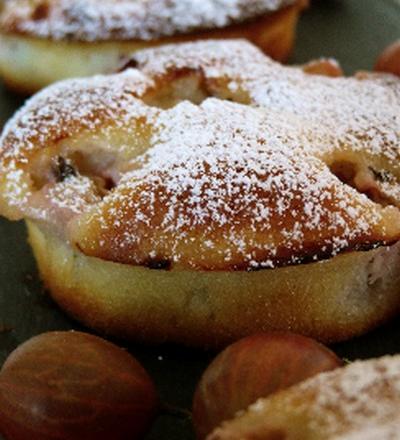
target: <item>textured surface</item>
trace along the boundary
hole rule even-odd
[[[301,68],[284,68],[244,41],[209,41],[145,50],[134,55],[139,69],[129,69],[117,75],[61,82],[34,96],[7,126],[2,137],[0,213],[11,218],[26,217],[52,224],[85,254],[116,262],[145,265],[163,261],[171,268],[217,270],[274,267],[334,256],[343,251],[393,242],[400,237],[400,213],[395,207],[399,201],[400,79],[387,75],[366,75],[348,78],[332,78],[304,73]],[[60,168],[69,169],[60,178]]]
[[[400,355],[391,357],[387,356],[379,359],[355,362],[343,368],[319,375],[282,392],[265,399],[260,399],[248,408],[244,415],[231,422],[224,424],[209,436],[209,440],[244,440],[258,438],[273,438],[272,433],[280,432],[285,439],[323,439],[348,440],[356,438],[365,439],[394,440],[398,438],[400,422],[399,412],[400,404]]]
[[[109,40],[93,42],[43,39],[17,34],[1,34],[0,55],[0,70],[6,84],[14,90],[29,93],[36,91],[60,79],[90,76],[94,74],[115,72],[115,66],[132,53],[142,48],[175,42],[191,41],[202,39],[246,38],[253,42],[277,60],[287,60],[292,51],[294,43],[296,26],[300,12],[301,5],[294,4],[271,14],[263,15],[252,21],[250,26],[247,21],[222,28],[217,28],[169,36],[154,40]],[[67,58],[69,63],[64,63]]]
[[[44,0],[28,0],[6,1],[1,21],[3,28],[7,31],[37,36],[41,38],[64,39],[87,41],[95,41],[111,39],[118,39],[122,40],[133,39],[147,40],[205,29],[219,28],[276,11],[288,5],[292,4],[297,0],[132,0],[88,0]]]
[[[336,1],[330,0],[315,1],[315,7],[304,15],[300,28],[299,41],[294,57],[295,62],[305,62],[311,58],[326,55],[340,59],[347,72],[362,68],[369,68],[382,48],[392,40],[398,37],[398,31],[400,20],[400,11],[393,1],[364,0],[361,5],[359,0]],[[0,277],[1,281],[0,298],[0,323],[5,331],[0,334],[0,360],[3,361],[9,352],[29,337],[49,329],[78,328],[76,324],[66,318],[42,292],[30,250],[24,240],[25,232],[21,224],[10,223],[2,219],[0,223]],[[131,351],[141,359],[155,378],[163,397],[173,404],[186,407],[190,406],[194,386],[205,366],[213,354],[204,354],[198,351],[184,350],[178,347],[157,347],[151,349],[135,345],[130,347]],[[366,336],[333,348],[340,354],[351,359],[360,357],[364,358],[397,352],[400,339],[400,325],[395,322],[390,325]],[[189,419],[166,416],[161,418],[148,438],[152,440],[168,439],[179,440],[193,438]],[[3,123],[21,103],[16,98],[2,91],[0,102],[0,111]],[[372,33],[371,28],[380,30]]]

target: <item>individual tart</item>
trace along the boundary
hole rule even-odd
[[[282,440],[394,440],[399,438],[400,426],[400,355],[362,361],[357,361],[343,368],[320,374],[288,389],[256,402],[243,414],[231,421],[225,423],[208,436],[206,440]]]
[[[201,347],[222,345],[257,331],[273,329],[290,330],[325,341],[339,341],[361,334],[398,313],[400,304],[400,224],[399,197],[400,79],[390,75],[368,74],[350,78],[321,76],[304,72],[301,68],[285,67],[265,56],[259,49],[243,41],[211,41],[168,46],[138,52],[124,71],[113,75],[63,81],[44,90],[28,101],[6,126],[0,142],[0,213],[12,220],[25,219],[41,275],[52,296],[66,311],[93,328],[125,337],[157,342],[168,340]]]
[[[258,45],[267,53],[277,60],[284,61],[292,50],[298,17],[301,11],[307,4],[306,0],[112,0],[5,0],[0,15],[0,72],[7,84],[18,91],[27,93],[35,91],[55,81],[62,79],[111,72],[120,59],[137,50],[167,43],[210,38],[246,38]]]

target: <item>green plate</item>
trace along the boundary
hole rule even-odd
[[[400,37],[400,0],[322,0],[313,2],[312,8],[302,17],[299,29],[297,46],[291,62],[301,63],[320,56],[335,57],[340,60],[347,73],[362,69],[370,69],[381,50],[390,42]],[[15,347],[30,337],[49,330],[72,329],[83,329],[80,325],[68,318],[45,293],[38,277],[34,261],[26,239],[24,226],[20,223],[12,223],[0,218],[0,365]],[[137,345],[129,345],[128,349],[140,360],[155,380],[162,398],[174,407],[190,408],[194,388],[203,370],[215,354],[173,346],[148,347]],[[349,359],[365,358],[400,352],[400,322],[397,320],[369,334],[351,341],[333,346],[338,354]],[[154,440],[194,439],[189,417],[172,413],[159,418],[146,439]],[[21,99],[8,93],[0,86],[0,120],[3,124],[21,104]]]

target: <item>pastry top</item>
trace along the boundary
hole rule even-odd
[[[10,218],[32,217],[56,229],[86,254],[117,262],[165,268],[177,267],[210,270],[235,270],[273,267],[323,259],[347,250],[367,249],[396,241],[400,238],[400,213],[397,207],[399,198],[400,80],[388,75],[364,75],[359,78],[331,78],[304,73],[300,68],[284,67],[272,61],[249,43],[238,41],[208,41],[141,51],[129,63],[136,66],[115,75],[65,81],[54,85],[32,98],[7,125],[0,141],[0,212]]]
[[[364,361],[357,361],[345,367],[321,374],[270,397],[258,400],[242,415],[230,422],[226,422],[209,436],[210,440],[269,438],[267,433],[276,432],[280,429],[302,433],[304,438],[346,440],[370,439],[391,440],[398,438],[400,423],[400,355]]]
[[[294,3],[298,0],[100,0],[6,0],[0,18],[0,28],[3,32],[29,35],[41,38],[60,40],[96,41],[111,40],[151,40],[178,34],[223,27],[256,18],[261,15],[268,14]]]

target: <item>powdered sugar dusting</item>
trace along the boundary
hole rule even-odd
[[[381,222],[381,215],[367,198],[340,184],[323,163],[308,154],[309,141],[302,133],[300,121],[287,121],[248,107],[209,98],[199,107],[185,102],[160,115],[156,123],[156,133],[151,142],[153,146],[145,155],[138,158],[142,165],[124,175],[117,189],[104,199],[95,213],[91,213],[91,223],[98,222],[107,232],[116,223],[125,232],[116,238],[111,253],[113,260],[128,256],[136,261],[141,258],[136,249],[142,250],[144,243],[158,255],[196,267],[203,267],[210,264],[210,253],[214,252],[213,267],[229,264],[239,267],[272,267],[277,264],[300,262],[304,251],[303,244],[310,236],[317,237],[325,253],[334,254],[347,247],[352,241],[369,232],[372,224]],[[185,247],[192,247],[200,228],[202,241],[197,245],[204,251],[188,257]],[[174,243],[170,254],[163,254],[162,245],[169,242]],[[283,142],[292,134],[291,144]],[[218,244],[221,240],[226,244],[221,248]],[[316,259],[322,251],[316,250]],[[129,212],[129,222],[124,221]]]
[[[393,429],[398,428],[400,421],[399,413],[400,403],[400,357],[387,357],[364,362],[360,361],[348,366],[345,370],[319,376],[315,380],[303,385],[303,390],[310,386],[319,389],[312,411],[317,414],[321,414],[319,418],[323,418],[326,431],[331,436],[334,432],[339,438],[348,438],[347,434],[343,437],[342,433],[347,431],[362,432],[374,431],[387,435],[394,433]],[[392,438],[389,436],[381,438]],[[336,408],[333,412],[332,407]]]
[[[101,126],[105,133],[109,127],[122,129],[134,117],[151,118],[154,110],[150,108],[145,108],[135,96],[153,85],[152,81],[137,71],[131,70],[120,75],[117,81],[111,81],[106,77],[99,76],[86,80],[72,80],[51,86],[28,100],[24,106],[5,126],[0,141],[2,148],[0,156],[7,169],[6,189],[3,194],[8,205],[17,209],[22,208],[25,213],[29,213],[28,200],[32,194],[29,188],[31,184],[26,172],[22,171],[33,157],[45,147],[54,146],[66,138],[70,138],[85,130],[90,132],[94,138],[97,131]],[[71,197],[70,203],[75,204]]]
[[[386,420],[381,424],[376,426],[371,426],[372,424],[370,421],[367,425],[358,429],[357,432],[353,432],[349,434],[345,434],[333,437],[333,440],[394,440],[398,440],[399,436],[400,428],[400,420],[394,420],[390,421]]]
[[[87,202],[83,191],[75,193],[86,203],[71,199],[74,214],[71,240],[78,242],[83,252],[103,258],[126,263],[141,264],[151,259],[166,260],[182,266],[205,269],[231,268],[235,269],[271,267],[332,256],[347,249],[369,247],[397,240],[400,235],[400,215],[396,207],[383,208],[356,190],[338,180],[328,167],[336,160],[350,160],[364,167],[355,177],[365,186],[377,174],[385,177],[377,189],[397,206],[400,126],[399,112],[400,80],[389,76],[372,76],[366,79],[344,78],[336,79],[306,75],[300,69],[283,67],[271,61],[252,46],[243,42],[203,42],[144,51],[134,56],[140,67],[113,76],[63,82],[36,96],[8,125],[1,140],[6,188],[0,208],[10,216],[30,215],[28,198],[16,197],[22,182],[29,174],[27,162],[45,147],[55,148],[50,154],[66,154],[74,162],[72,151],[94,156],[102,148],[112,152],[117,160],[124,152],[126,158],[100,172],[102,179],[110,179],[117,185],[98,201]],[[205,96],[214,95],[198,105],[177,99],[170,109],[157,108],[157,92],[161,96],[175,81],[165,83],[163,79],[182,69],[189,70]],[[90,133],[79,147],[71,145],[81,131]],[[139,120],[152,128],[147,135],[138,125]],[[86,174],[77,163],[76,173]],[[150,92],[153,106],[146,104]],[[146,137],[139,150],[136,143]],[[103,141],[111,126],[114,131]],[[23,195],[33,191],[24,187]]]
[[[355,362],[346,367],[329,372],[320,374],[288,390],[269,399],[261,399],[250,407],[250,413],[257,414],[261,417],[271,417],[274,405],[279,399],[290,414],[303,414],[304,424],[308,425],[312,432],[318,433],[325,438],[337,440],[376,439],[389,440],[398,438],[400,422],[400,356],[387,356],[382,358]],[[303,395],[303,399],[298,398]]]
[[[113,80],[113,77],[97,76],[87,79],[78,79],[61,82],[49,87],[36,95],[27,102],[6,125],[3,132],[2,144],[12,145],[11,149],[4,148],[0,153],[2,157],[20,160],[27,151],[37,148],[41,149],[44,144],[67,137],[71,137],[83,128],[94,131],[106,121],[111,121],[121,127],[133,117],[145,116],[150,113],[152,109],[145,109],[136,97],[152,86],[152,80],[135,70],[128,70]]]
[[[51,38],[56,40],[69,39],[88,41],[115,39],[125,40],[132,39],[150,40],[156,38],[205,29],[220,28],[265,14],[273,12],[288,5],[295,3],[295,0],[100,0],[59,0],[53,1],[47,6],[47,1],[15,0],[6,2],[0,21],[3,30],[17,31],[43,38]]]
[[[267,58],[261,51],[247,43],[233,41],[228,43],[206,42],[181,45],[172,50],[170,46],[140,52],[134,56],[145,73],[152,75],[161,75],[173,66],[204,70],[207,78],[229,78],[227,86],[239,95],[241,91],[248,103],[276,111],[288,112],[304,118],[314,128],[313,137],[320,132],[325,136],[330,135],[333,148],[367,149],[369,153],[386,156],[393,161],[392,166],[398,167],[397,161],[400,130],[400,114],[397,109],[400,98],[400,83],[398,79],[389,75],[366,74],[363,79],[353,78],[330,78],[316,75],[311,78],[300,69],[280,65]]]

